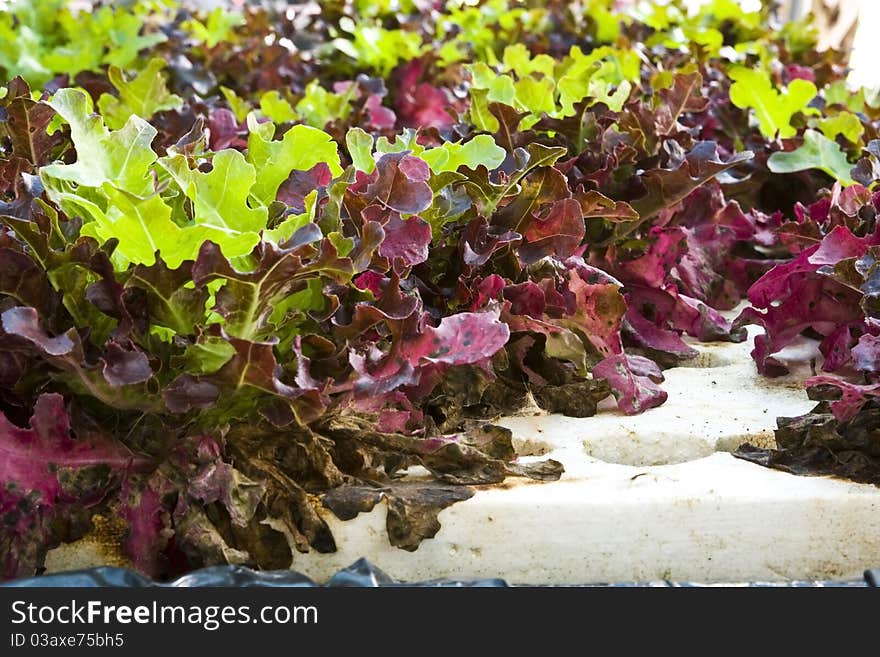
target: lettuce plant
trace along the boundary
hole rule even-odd
[[[202,15],[164,3],[139,2],[128,15],[106,5],[89,14],[13,3],[0,14],[0,68],[7,79],[0,94],[0,453],[2,576],[39,572],[47,549],[82,536],[96,514],[125,520],[125,552],[139,570],[161,578],[214,562],[288,568],[298,551],[336,549],[325,513],[347,520],[385,500],[389,542],[410,551],[439,530],[438,511],[510,476],[558,479],[560,463],[518,461],[509,433],[488,419],[532,405],[585,418],[611,397],[620,413],[641,413],[666,401],[662,370],[696,356],[689,340],[742,341],[748,323],[764,327],[753,352],[760,372],[781,373],[780,351],[803,333],[818,339],[824,373],[806,383],[823,405],[815,414],[780,425],[789,450],[818,434],[841,451],[874,453],[864,430],[879,402],[875,274],[880,112],[867,93],[846,90],[836,53],[817,53],[808,24],[775,27],[769,9],[749,13],[728,0],[716,0],[689,14],[677,3],[640,3],[624,14],[610,1],[530,7],[502,0],[438,3],[327,3],[291,8],[281,16],[264,10]],[[743,456],[778,465],[795,457],[749,451]],[[74,59],[66,54],[81,31],[94,36]],[[722,311],[749,304],[732,323]],[[407,476],[415,465],[427,469],[428,478]]]

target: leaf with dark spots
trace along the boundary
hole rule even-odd
[[[29,179],[24,177],[33,167],[27,160],[21,157],[12,156],[12,157],[0,159],[0,193],[8,196],[10,195],[19,196],[24,181]],[[2,208],[6,209],[13,206],[12,204],[4,202]],[[30,179],[37,178],[34,175]],[[42,191],[42,185],[38,188]],[[3,214],[9,214],[7,211]]]
[[[7,160],[0,159],[0,216],[6,216],[18,218],[27,221],[32,220],[35,212],[39,209],[38,200],[43,193],[44,189],[40,178],[29,173],[31,167],[27,161],[18,157],[13,157]],[[3,192],[14,197],[9,201],[1,200]]]
[[[626,309],[626,303],[619,284],[600,279],[596,283],[590,268],[575,264],[568,272],[568,288],[573,296],[573,306],[571,314],[556,321],[564,327],[584,334],[588,345],[601,357],[606,357],[618,352],[621,347],[620,329]]]
[[[674,285],[661,289],[632,285],[627,287],[628,303],[659,326],[666,326],[678,332],[685,333],[704,341],[721,341],[740,342],[745,339],[745,331],[741,328],[735,327],[718,312],[703,302],[680,293]]]
[[[636,414],[666,402],[667,393],[659,388],[658,383],[663,381],[663,376],[656,364],[644,357],[627,355],[621,353],[607,357],[593,368],[593,375],[608,382],[621,410],[628,415]]]
[[[0,467],[0,478],[7,487],[11,484],[17,484],[24,490],[38,492],[42,503],[50,506],[57,502],[69,502],[74,501],[59,480],[56,468],[72,468],[89,467],[101,463],[120,471],[131,466],[137,461],[142,467],[144,459],[138,459],[129,451],[118,444],[108,440],[79,441],[71,436],[69,420],[62,397],[57,394],[45,394],[40,396],[35,406],[29,429],[17,428],[0,413],[0,435],[2,439],[2,450],[5,454]],[[95,491],[91,494],[100,496],[101,491]]]
[[[503,293],[504,298],[512,303],[508,312],[517,315],[526,315],[537,319],[542,317],[546,307],[545,292],[538,284],[528,281],[523,283],[515,285],[509,285],[504,288]]]
[[[478,313],[460,313],[443,318],[438,327],[426,326],[420,337],[404,347],[405,356],[412,365],[417,365],[423,362],[440,363],[451,365],[471,364],[485,362],[504,346],[510,334],[507,325],[499,320],[499,310]]]
[[[426,162],[405,152],[384,154],[376,164],[376,171],[366,179],[362,196],[367,198],[401,214],[416,214],[429,208],[434,194],[427,182],[430,176],[430,170]]]
[[[565,259],[572,255],[584,239],[585,227],[580,205],[578,201],[570,198],[558,201],[552,205],[545,216],[540,218],[534,215],[521,229],[525,241],[518,249],[519,258],[528,265],[546,256],[555,256],[560,259]]]

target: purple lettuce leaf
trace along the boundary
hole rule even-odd
[[[522,237],[519,233],[494,226],[490,226],[486,219],[477,216],[469,222],[462,231],[459,245],[462,261],[466,267],[474,268],[483,266],[498,252],[502,252],[508,246],[514,246],[522,241]]]
[[[33,100],[30,87],[21,77],[14,77],[7,86],[5,98],[0,99],[0,108],[5,109],[4,116],[0,121],[0,135],[4,134],[11,140],[12,156],[25,159],[35,167],[47,164],[59,158],[70,144],[67,134],[62,130],[55,130],[51,135],[47,130],[56,112],[47,104]]]
[[[107,342],[100,356],[93,360],[88,359],[79,333],[74,328],[53,337],[40,326],[38,312],[31,307],[12,307],[0,316],[0,324],[6,340],[14,340],[24,348],[29,349],[65,375],[62,379],[74,393],[93,396],[105,403],[119,409],[154,411],[161,408],[161,403],[149,389],[148,383],[154,376],[146,353],[128,340]]]
[[[819,375],[806,379],[805,384],[812,399],[829,401],[831,409],[836,419],[841,422],[852,419],[870,399],[880,397],[880,383],[868,384],[854,384],[835,376]]]
[[[679,165],[670,169],[659,168],[646,171],[640,178],[646,189],[645,194],[630,203],[639,215],[641,223],[665,209],[675,206],[696,188],[723,172],[751,160],[754,155],[749,151],[745,151],[723,160],[718,152],[717,144],[710,141],[704,141],[696,144],[684,157]],[[633,225],[624,230],[631,232]]]
[[[246,528],[255,520],[258,505],[265,495],[265,487],[247,477],[225,460],[221,444],[208,436],[190,436],[178,442],[159,466],[149,474],[135,474],[122,481],[120,513],[129,526],[124,545],[125,552],[137,569],[153,576],[164,576],[175,570],[174,559],[183,553],[197,555],[196,559],[208,565],[238,561],[251,562],[249,553],[226,543],[228,536],[224,537],[203,513],[203,506],[221,504],[234,527]]]
[[[460,313],[443,318],[437,327],[427,325],[418,339],[404,347],[403,356],[412,364],[433,363],[451,365],[474,364],[485,363],[506,344],[510,331],[507,325],[499,320],[500,310],[496,308],[485,312],[475,313],[468,312]]]
[[[433,198],[433,192],[427,181],[430,176],[430,170],[426,162],[405,152],[384,154],[376,164],[376,170],[368,175],[358,171],[358,181],[349,188],[351,192],[358,195],[370,203],[376,203],[383,207],[401,214],[416,214],[425,210],[429,207]]]
[[[609,356],[593,367],[593,377],[607,380],[622,412],[629,415],[640,413],[647,409],[660,405],[666,401],[667,395],[657,384],[663,381],[663,376],[658,366],[647,358],[620,353]]]
[[[576,200],[568,198],[555,202],[543,217],[533,215],[527,223],[520,223],[524,242],[518,249],[519,258],[528,265],[544,257],[551,255],[563,260],[573,255],[585,237],[585,228],[580,203]]]
[[[442,130],[450,128],[455,123],[447,108],[453,105],[447,90],[419,80],[424,75],[425,61],[416,59],[401,67],[397,73],[397,81],[400,92],[396,95],[394,107],[401,127],[410,127],[421,128],[432,127]]]
[[[404,220],[395,212],[383,227],[385,237],[378,249],[379,255],[394,263],[399,258],[405,268],[427,261],[432,234],[430,224],[416,215]]]
[[[860,305],[861,289],[845,285],[829,275],[838,263],[862,257],[877,239],[876,234],[861,238],[853,235],[847,227],[837,225],[819,243],[805,249],[795,258],[770,270],[749,289],[748,297],[753,307],[745,309],[733,324],[738,327],[752,322],[764,326],[765,334],[756,337],[752,354],[761,373],[782,373],[786,370],[771,356],[792,342],[807,327],[826,337],[822,350],[826,355],[825,370],[835,370],[848,361],[852,340],[842,332],[835,333],[839,327],[859,323],[864,314]]]
[[[302,213],[306,211],[305,202],[305,197],[314,190],[319,190],[319,198],[326,192],[326,188],[332,180],[332,173],[328,164],[324,162],[320,162],[307,171],[293,170],[290,175],[279,187],[277,194],[277,200],[287,204],[294,213]]]
[[[119,442],[91,434],[87,439],[76,439],[71,432],[70,421],[61,395],[47,392],[36,400],[29,428],[21,428],[12,423],[0,411],[0,506],[3,510],[0,543],[2,550],[2,577],[7,578],[33,574],[41,565],[46,549],[57,546],[64,538],[51,519],[69,514],[78,514],[96,507],[127,471],[148,466],[149,461],[132,453]]]

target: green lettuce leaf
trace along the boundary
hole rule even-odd
[[[178,154],[162,158],[159,162],[171,175],[193,205],[192,224],[185,227],[182,236],[184,242],[174,258],[166,257],[166,261],[173,267],[179,265],[179,259],[193,259],[204,241],[210,239],[218,243],[226,256],[231,258],[248,254],[259,241],[259,232],[266,227],[268,216],[266,207],[251,208],[247,202],[256,181],[257,171],[240,152],[230,149],[218,152],[213,158],[211,171],[206,173],[190,168],[185,156]]]
[[[99,187],[106,182],[121,190],[143,197],[152,193],[152,180],[149,174],[150,167],[158,157],[150,146],[158,131],[144,120],[136,116],[130,116],[122,128],[114,132],[109,131],[100,116],[91,115],[91,101],[85,93],[75,89],[65,88],[59,90],[48,103],[70,126],[72,139],[77,151],[77,161],[71,164],[52,164],[41,168],[40,174],[52,198],[52,191],[62,188],[61,183],[72,183],[80,186]]]
[[[255,169],[255,183],[252,195],[265,206],[275,200],[279,185],[295,170],[305,171],[322,162],[328,165],[333,176],[339,176],[342,172],[337,147],[331,136],[319,129],[303,125],[296,125],[285,133],[281,141],[273,140],[275,129],[271,123],[258,123],[255,116],[251,114],[248,118],[249,133],[247,159]]]
[[[488,135],[479,135],[465,143],[457,142],[445,142],[439,147],[428,149],[419,154],[420,158],[427,162],[433,173],[437,174],[446,171],[456,171],[461,165],[473,170],[482,165],[490,170],[494,169],[502,163],[506,156],[506,151],[497,145],[492,137]]]
[[[733,104],[742,109],[750,108],[754,110],[761,133],[766,137],[772,139],[778,134],[780,138],[788,138],[794,136],[798,130],[790,124],[792,118],[797,112],[806,112],[809,102],[818,94],[814,84],[806,80],[794,79],[783,93],[775,89],[767,73],[761,70],[754,70],[739,66],[730,69],[729,76],[734,82],[730,88],[730,99]]]
[[[853,165],[849,163],[846,155],[836,143],[815,130],[806,130],[804,134],[804,143],[797,149],[790,152],[776,152],[769,157],[767,164],[771,172],[778,173],[789,173],[817,168],[846,185],[852,184],[853,180],[850,173]]]
[[[98,100],[98,107],[108,127],[114,130],[122,127],[133,114],[147,120],[159,111],[179,109],[183,102],[180,97],[169,92],[163,72],[166,63],[161,58],[152,58],[144,69],[138,72],[132,80],[128,81],[119,67],[111,66],[108,71],[108,78],[119,93],[118,98],[105,92]]]

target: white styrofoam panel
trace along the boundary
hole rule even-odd
[[[344,523],[326,514],[340,550],[333,554],[296,554],[293,567],[322,581],[363,555],[395,577],[411,581],[442,577],[471,578],[501,576],[513,583],[582,583],[672,580],[714,582],[846,578],[859,576],[864,568],[877,564],[880,541],[880,493],[875,487],[821,478],[799,477],[765,469],[720,452],[703,459],[675,465],[640,468],[585,460],[578,470],[553,483],[513,482],[509,488],[484,489],[471,499],[451,506],[440,513],[441,531],[412,554],[390,546],[385,535],[385,504]]]

